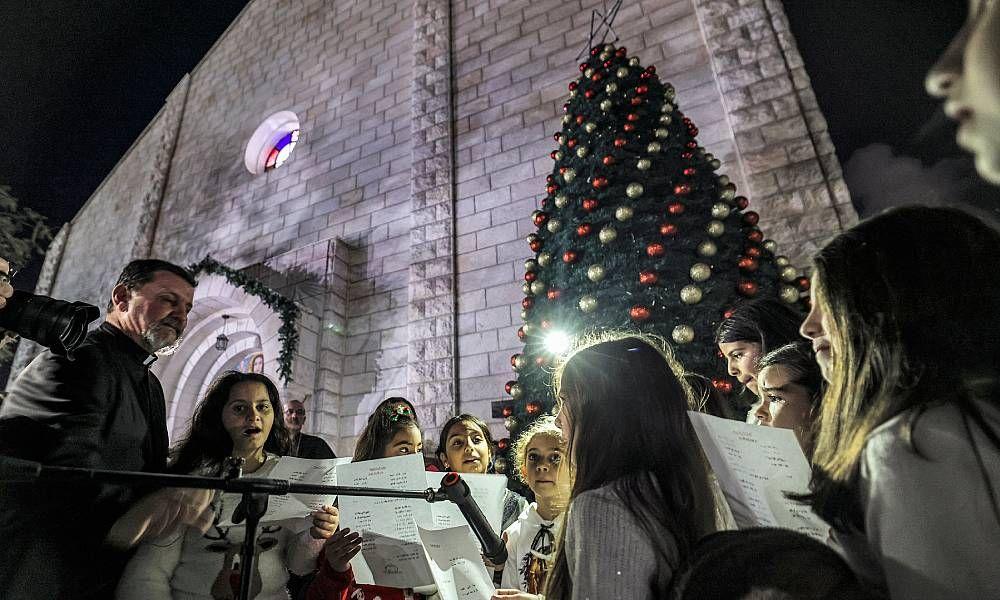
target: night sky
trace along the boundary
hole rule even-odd
[[[73,217],[159,109],[179,79],[192,69],[246,4],[247,0],[158,0],[154,1],[50,0],[35,2],[7,0],[0,5],[0,134],[0,184],[11,185],[14,196],[47,216],[54,229]],[[974,207],[1000,206],[997,190],[978,181],[971,170],[971,161],[953,143],[953,128],[943,117],[939,105],[923,92],[923,75],[960,26],[966,11],[964,0],[785,0],[786,10],[857,205],[867,212],[904,200],[936,202],[935,193]],[[32,288],[41,262],[38,258],[14,281],[18,287]]]

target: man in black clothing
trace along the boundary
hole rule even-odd
[[[286,403],[285,414],[285,422],[291,436],[289,454],[300,458],[321,459],[335,458],[335,453],[322,438],[302,433],[302,428],[306,419],[306,413],[303,402],[296,400],[291,400]]]
[[[166,468],[167,438],[164,395],[158,379],[148,370],[158,353],[179,342],[192,306],[195,282],[188,270],[160,260],[138,260],[127,264],[112,292],[106,322],[88,335],[71,360],[47,350],[34,359],[15,380],[0,410],[0,453],[47,464],[101,469],[158,472]],[[36,483],[0,484],[0,532],[5,558],[0,563],[0,595],[11,600],[23,598],[69,599],[111,597],[127,555],[121,549],[185,523],[203,526],[209,493],[160,490],[135,503],[140,494],[128,488],[112,485]]]

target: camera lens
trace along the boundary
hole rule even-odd
[[[0,311],[0,328],[6,329],[49,348],[55,353],[68,355],[85,340],[88,324],[100,316],[100,310],[95,306],[80,302],[72,303],[22,291],[16,290],[7,301],[7,306]]]

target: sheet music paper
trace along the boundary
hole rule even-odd
[[[786,498],[785,492],[802,493],[807,491],[811,472],[809,464],[792,430],[758,426],[690,411],[690,419],[739,527],[780,527],[794,530],[824,542],[829,539],[829,526],[807,506]]]
[[[477,549],[470,540],[468,525],[443,529],[431,530],[418,526],[418,531],[435,584],[442,600],[489,600],[495,591],[492,581]]]
[[[507,483],[507,479],[504,475],[494,474],[461,474],[461,478],[466,482],[475,501],[494,531],[499,536],[502,532],[503,507]],[[434,528],[439,529],[467,525],[467,521],[456,504],[449,502],[437,502],[432,505],[433,521]],[[426,472],[426,487],[437,489],[441,486],[441,480],[447,473],[433,472]]]

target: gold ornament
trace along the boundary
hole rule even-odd
[[[661,148],[661,143],[654,141],[648,144],[647,149],[647,153],[654,154],[660,152]]]
[[[711,214],[713,218],[718,219],[725,219],[731,212],[730,208],[727,204],[719,202],[713,205],[711,209]]]
[[[572,120],[573,119],[572,115],[567,114],[562,117],[562,122],[565,126],[565,124],[569,124]]]
[[[512,416],[507,416],[504,421],[504,425],[507,430],[512,432],[516,428],[518,424],[516,417]]]
[[[615,47],[611,44],[607,44],[603,47],[603,51],[606,53],[611,53],[615,51]],[[608,60],[606,59],[601,59],[604,60]]]
[[[782,267],[788,266],[790,263],[790,259],[786,256],[781,255],[775,257],[775,262],[777,266]]]
[[[631,66],[639,66],[640,62],[638,57],[633,57],[629,59],[629,63],[627,63]]]
[[[663,128],[659,128],[655,130],[655,136],[658,138],[663,139],[668,137],[669,133],[667,129]]]
[[[730,201],[735,197],[736,189],[735,185],[731,183],[726,183],[720,191],[720,198],[723,200]]]
[[[610,94],[615,92],[618,90],[618,86],[615,82],[611,82],[606,85],[605,90],[606,92]]]
[[[710,168],[713,170],[718,170],[721,166],[721,161],[717,159],[713,159],[709,161]]]
[[[702,282],[708,280],[711,276],[711,268],[708,264],[702,263],[695,263],[691,268],[689,272],[691,279],[697,282]]]
[[[529,337],[534,335],[536,331],[536,326],[531,323],[525,323],[522,327],[523,332],[526,337]]]
[[[795,268],[790,265],[788,265],[781,268],[780,273],[780,278],[786,282],[790,282],[795,281],[798,275]]]
[[[532,285],[527,282],[526,282],[522,284],[522,290],[524,294],[528,296],[533,295],[531,290],[531,286]]]
[[[554,155],[556,161],[562,160],[563,156],[564,156],[562,152],[562,151],[557,150]]]
[[[782,300],[790,304],[796,303],[799,299],[799,291],[795,287],[787,285],[782,285],[779,294]]]
[[[525,270],[530,272],[539,269],[539,264],[536,259],[527,259],[524,264]]]
[[[613,103],[609,100],[606,99],[601,102],[599,106],[602,111],[607,112],[611,110],[613,106]]]
[[[559,231],[562,226],[561,222],[557,219],[550,219],[547,224],[547,228],[550,233],[555,233]]]
[[[668,125],[672,123],[672,117],[668,114],[664,114],[659,117],[659,121],[661,124]]]
[[[602,61],[606,61],[612,56],[607,52],[603,52],[599,55],[599,59]]]
[[[668,84],[665,87],[664,94],[668,101],[673,102],[676,95],[676,90],[672,85]]]
[[[614,241],[617,237],[617,232],[614,228],[609,226],[604,226],[599,233],[599,239],[602,244],[608,244]]]
[[[569,93],[569,97],[572,98],[574,98],[577,94],[576,90],[571,90]]]
[[[648,159],[640,159],[637,163],[637,168],[640,170],[648,170],[651,166],[652,162]]]
[[[520,316],[522,320],[523,321],[524,321],[528,319],[528,312],[527,310],[523,310],[520,312]]]
[[[628,69],[624,67],[620,67],[617,71],[616,74],[618,78],[623,78],[627,77],[629,73]]]
[[[764,249],[773,254],[777,249],[777,243],[773,240],[764,240],[763,245]]]
[[[688,325],[677,325],[672,331],[671,336],[674,342],[678,344],[685,344],[693,341],[695,334],[694,329]]]
[[[715,237],[719,237],[724,234],[725,228],[724,224],[721,221],[715,220],[711,220],[706,227],[706,231],[710,236]]]
[[[560,145],[564,145],[566,140],[566,137],[560,134],[557,139],[557,141]]]
[[[568,197],[564,194],[556,195],[555,201],[555,205],[559,208],[565,208],[569,201]]]
[[[622,222],[627,221],[632,218],[634,212],[632,208],[627,206],[619,206],[615,211],[615,216],[617,220]]]
[[[588,154],[589,153],[589,149],[585,146],[580,146],[576,149],[576,153],[577,157],[581,158],[585,158]]]
[[[597,125],[592,122],[588,122],[584,124],[584,128],[587,133],[592,133],[597,130]]]
[[[587,68],[584,72],[585,77],[589,78],[593,75],[594,71],[593,68]]]
[[[661,107],[661,112],[666,113],[668,113],[673,112],[674,108],[670,103],[664,103]]]
[[[563,173],[563,178],[566,183],[572,182],[576,178],[576,173],[575,169],[567,168]]]
[[[691,305],[696,304],[702,300],[703,296],[703,292],[698,286],[692,285],[685,285],[680,292],[680,297],[683,303]]]
[[[589,295],[585,295],[580,299],[578,304],[581,311],[585,313],[590,313],[597,309],[597,301],[594,297]]]
[[[519,371],[524,368],[527,364],[527,359],[522,355],[518,355],[514,360],[514,369]]]
[[[642,195],[644,190],[643,186],[639,183],[634,182],[628,184],[626,188],[626,195],[630,198],[634,199]]]
[[[552,257],[550,253],[546,252],[543,252],[538,255],[537,260],[540,266],[544,268],[551,264]]]
[[[523,387],[520,384],[516,383],[511,385],[511,389],[510,394],[513,399],[518,399],[522,397],[524,393]]]
[[[720,186],[725,186],[729,184],[730,183],[730,179],[727,175],[723,174],[723,175],[718,175],[717,180]]]
[[[716,255],[718,249],[715,243],[711,241],[707,240],[700,243],[697,249],[698,255],[705,257],[712,257]]]
[[[595,264],[588,267],[587,274],[588,279],[595,283],[600,281],[606,276],[605,268],[599,264]]]
[[[531,283],[531,289],[532,293],[539,296],[545,293],[547,286],[542,280],[537,280]]]

